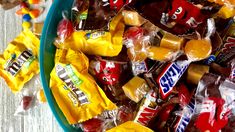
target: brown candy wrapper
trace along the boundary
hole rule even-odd
[[[134,1],[130,4],[128,6],[132,9],[136,10],[142,16],[154,24],[162,29],[171,33],[177,34],[179,35],[186,34],[190,34],[194,32],[194,31],[198,31],[203,30],[204,26],[203,25],[206,21],[209,18],[220,9],[221,6],[205,1],[191,0],[193,1],[181,0],[157,0],[159,1],[153,0],[141,0],[139,1]]]
[[[109,29],[108,24],[112,19],[113,17],[117,15],[118,11],[125,5],[129,3],[131,1],[125,0],[115,0],[117,1],[109,0],[104,1],[98,0],[92,1],[84,0],[86,1],[80,0],[76,0],[74,11],[75,13],[75,18],[79,19],[78,20],[76,23],[76,27],[79,31],[79,29],[88,30],[107,30]]]
[[[216,63],[217,63],[223,66],[226,66],[228,62],[234,58],[235,56],[235,24],[234,19],[231,19],[230,22],[230,26],[226,29],[228,30],[224,32],[222,38],[223,36],[223,46],[222,44],[220,48],[215,55],[216,57]]]

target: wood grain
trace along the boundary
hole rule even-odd
[[[28,112],[28,114],[24,116],[14,116],[15,111],[20,101],[20,96],[18,95],[14,95],[10,90],[3,79],[1,77],[0,82],[0,90],[1,88],[0,95],[0,131],[3,132],[57,132],[62,131],[52,114],[47,104],[43,104],[35,108]],[[22,21],[21,17],[15,15],[15,11],[20,7],[16,7],[16,8],[6,11],[0,8],[0,53],[2,54],[8,43],[16,37],[21,31],[22,30],[21,25]],[[35,87],[35,83],[32,81],[25,86],[28,87]]]

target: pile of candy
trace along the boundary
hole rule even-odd
[[[63,20],[59,23],[57,33],[58,37],[54,43],[57,48],[55,56],[55,66],[51,73],[50,87],[57,103],[70,124],[81,128],[85,131],[141,131],[208,131],[212,132],[223,131],[230,131],[234,129],[235,113],[235,40],[235,10],[234,1],[200,0],[130,0],[126,1],[120,0],[115,1],[101,0],[75,0],[70,14],[63,12]]]
[[[13,40],[8,45],[3,54],[0,55],[0,75],[6,82],[9,87],[16,95],[20,96],[21,101],[18,107],[15,112],[15,115],[23,115],[27,114],[30,109],[39,104],[46,102],[44,94],[40,81],[39,76],[35,76],[39,73],[39,68],[38,55],[40,42],[38,37],[40,36],[45,18],[50,6],[52,2],[51,0],[31,0],[23,1],[11,1],[10,5],[7,1],[1,1],[3,9],[9,9],[19,4],[20,4],[20,9],[15,13],[19,15],[23,15],[23,31]],[[27,85],[25,84],[31,81],[31,86]],[[32,23],[34,25],[31,32],[31,27]]]
[[[22,101],[21,100],[20,104],[15,113],[15,115],[23,115],[27,113],[29,109],[34,107],[41,103],[46,102],[43,91],[41,86],[40,81],[38,76],[34,78],[33,77],[39,73],[38,51],[39,49],[39,39],[29,30],[24,30],[11,42],[8,45],[3,54],[0,55],[0,75],[6,82],[9,87],[13,93],[17,94],[21,97]],[[25,86],[26,83],[30,81],[31,79],[32,81],[34,85],[33,85],[29,87]]]
[[[52,3],[52,0],[23,0],[25,1],[21,1],[20,5],[20,9],[15,13],[18,15],[22,15],[23,22],[22,25],[23,29],[30,29],[32,26],[33,33],[40,36],[41,34],[43,25],[47,14],[50,7]]]

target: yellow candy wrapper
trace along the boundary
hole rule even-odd
[[[110,23],[110,29],[107,33],[107,31],[92,31],[94,32],[88,31],[78,31],[74,32],[71,36],[62,42],[60,41],[56,41],[55,44],[57,48],[61,48],[68,49],[70,48],[74,50],[80,50],[85,53],[91,55],[110,56],[117,56],[120,52],[122,48],[122,36],[124,32],[125,25],[124,24],[122,15],[118,14]]]
[[[33,76],[39,73],[39,66],[37,58],[38,54],[39,46],[39,40],[31,31],[27,30],[21,32],[19,36],[18,36],[11,42],[10,42],[2,55],[0,55],[0,76],[5,80],[9,87],[14,93],[18,92],[23,88],[24,84],[30,80]]]
[[[122,124],[107,131],[108,132],[128,132],[126,131],[131,132],[155,132],[147,127],[143,126],[140,124],[136,123],[132,121],[127,121],[129,122],[126,122]]]
[[[74,124],[82,122],[100,114],[105,110],[112,110],[116,108],[116,105],[111,102],[106,96],[102,89],[98,86],[93,78],[89,75],[87,70],[88,66],[88,60],[85,55],[81,52],[77,51],[72,51],[70,48],[68,51],[64,50],[57,50],[56,55],[56,59],[55,66],[51,73],[50,87],[57,103],[67,119],[70,124]],[[73,61],[76,57],[77,61]],[[59,55],[69,56],[65,57]]]

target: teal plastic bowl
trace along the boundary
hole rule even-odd
[[[80,129],[76,129],[70,125],[69,124],[66,119],[62,112],[58,106],[54,98],[49,86],[50,78],[50,74],[54,66],[54,57],[56,48],[53,44],[54,40],[57,35],[56,36],[57,30],[57,26],[59,22],[62,18],[62,11],[68,10],[66,11],[70,12],[71,11],[72,3],[73,5],[73,0],[54,0],[54,1],[50,9],[45,22],[44,25],[40,43],[40,52],[39,56],[40,70],[40,74],[41,80],[45,94],[46,97],[51,110],[59,124],[64,130],[65,131],[73,132],[74,131],[83,131]]]

